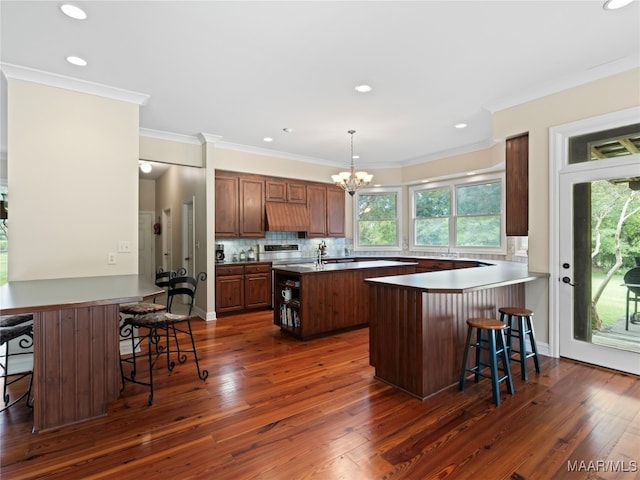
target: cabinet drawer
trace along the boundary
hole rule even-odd
[[[234,266],[216,266],[216,276],[244,275],[244,265],[236,265]]]
[[[254,264],[252,265],[246,265],[245,268],[245,274],[265,273],[269,273],[271,269],[271,265],[269,264]]]
[[[453,261],[449,260],[442,260],[422,259],[418,259],[418,269],[425,271],[430,271],[449,270],[453,268]]]

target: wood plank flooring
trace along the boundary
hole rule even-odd
[[[0,414],[0,476],[4,479],[156,479],[355,479],[533,479],[640,478],[640,384],[638,378],[565,360],[542,357],[542,374],[536,375],[532,368],[529,383],[514,377],[516,393],[510,397],[502,387],[502,406],[493,406],[489,381],[484,379],[460,393],[455,386],[421,402],[374,379],[368,360],[368,329],[364,329],[305,342],[289,338],[272,325],[270,312],[222,318],[214,322],[194,321],[202,366],[210,371],[206,383],[197,379],[192,358],[169,373],[160,361],[154,371],[156,386],[154,405],[147,407],[148,388],[128,383],[119,400],[110,405],[108,416],[50,432],[31,434],[32,412],[21,403]]]

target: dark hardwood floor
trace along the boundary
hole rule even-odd
[[[271,312],[222,318],[214,322],[194,321],[202,364],[210,373],[205,383],[197,379],[192,359],[169,373],[159,361],[154,374],[157,385],[153,407],[146,406],[147,388],[128,383],[120,399],[110,406],[108,416],[50,432],[31,434],[32,412],[21,403],[0,414],[1,462],[0,476],[4,479],[162,478],[167,479],[349,479],[426,479],[430,478],[527,479],[640,478],[640,383],[636,377],[564,360],[542,357],[542,374],[532,373],[528,384],[515,377],[515,396],[507,395],[502,385],[503,402],[500,407],[493,406],[489,381],[470,382],[464,393],[453,387],[421,402],[374,379],[368,360],[368,329],[360,330],[305,342],[293,340],[271,324]]]

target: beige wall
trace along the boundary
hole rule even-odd
[[[155,203],[156,205],[155,197],[156,181],[147,179],[139,179],[139,198],[138,205],[139,211],[155,212]]]
[[[125,274],[136,274],[138,269],[137,217],[138,193],[138,105],[130,103],[19,80],[8,80],[8,185],[12,219],[9,230],[9,281],[21,280]],[[131,253],[117,253],[117,265],[107,265],[107,253],[117,251],[119,239],[131,242]]]
[[[503,139],[524,132],[529,132],[529,264],[532,270],[543,272],[549,272],[549,127],[560,125],[640,105],[640,68],[623,73],[548,96],[498,112],[494,113],[494,137]]]

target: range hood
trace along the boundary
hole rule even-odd
[[[304,204],[283,203],[275,202],[266,202],[267,231],[284,231],[307,232],[309,224],[309,214],[307,208]]]

